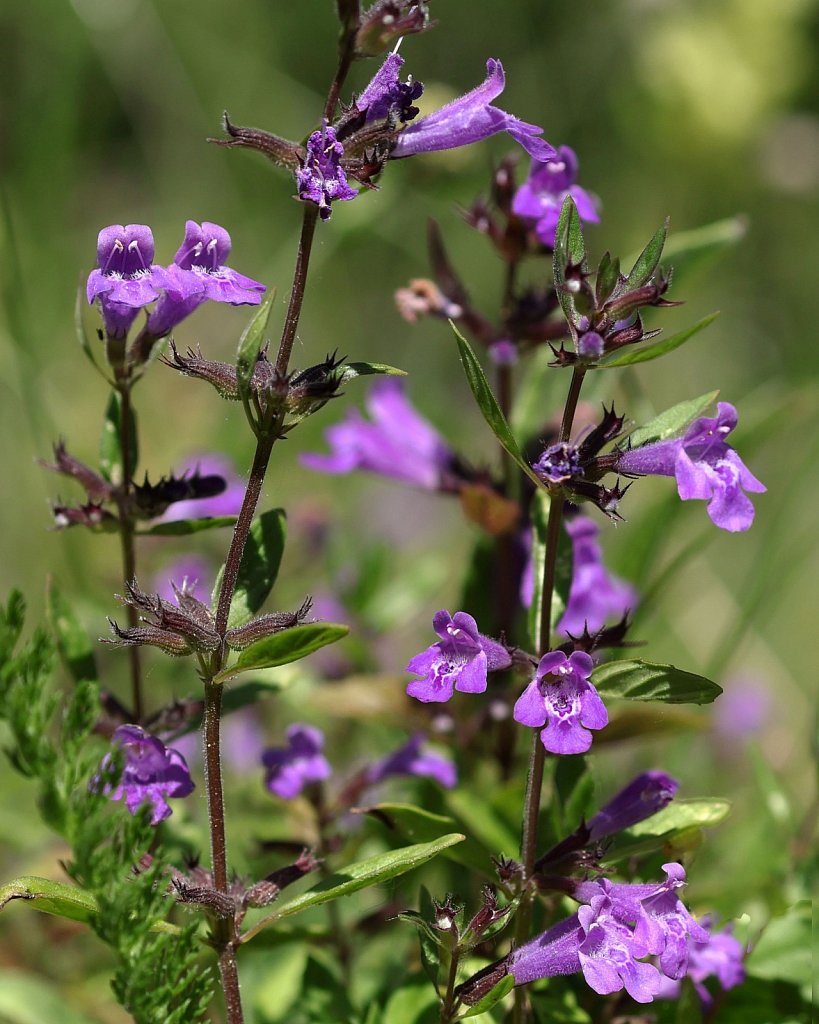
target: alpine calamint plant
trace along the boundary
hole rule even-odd
[[[216,965],[228,1024],[249,1019],[239,982],[244,947],[296,914],[327,904],[323,995],[308,981],[294,1020],[396,1023],[396,999],[416,964],[360,993],[357,957],[373,930],[382,944],[408,921],[420,937],[419,967],[432,982],[422,1018],[449,1022],[481,1014],[518,1023],[545,1019],[554,990],[591,1009],[584,1020],[630,1016],[635,1003],[680,997],[688,977],[707,1012],[714,999],[713,976],[724,991],[743,981],[743,945],[683,905],[685,833],[712,820],[695,801],[690,815],[654,832],[650,823],[673,810],[680,783],[659,770],[642,773],[596,810],[586,755],[605,734],[616,699],[704,704],[720,695],[715,682],[666,664],[623,657],[640,594],[607,571],[599,541],[600,527],[638,497],[640,476],[674,475],[681,499],[707,499],[711,521],[730,533],[749,529],[754,511],[746,492],[765,491],[725,439],[738,423],[734,406],[720,401],[716,418],[705,415],[715,395],[685,401],[634,430],[612,405],[598,413],[581,403],[581,389],[601,372],[670,354],[710,320],[661,340],[643,319],[670,305],[671,270],[660,265],[668,226],[659,229],[627,271],[609,252],[591,269],[582,227],[601,221],[601,203],[580,185],[575,151],[545,142],[541,129],[493,105],[506,84],[502,63],[491,57],[482,85],[422,117],[423,84],[402,75],[401,38],[431,27],[424,0],[380,0],[363,12],[356,0],[339,0],[339,60],[323,109],[301,143],[224,119],[222,146],[256,149],[291,174],[303,218],[292,284],[277,347],[267,337],[273,293],[227,265],[232,239],[221,225],[187,220],[182,244],[170,264],[156,263],[152,231],[142,224],[103,227],[85,297],[99,313],[104,358],[83,334],[83,346],[110,386],[99,468],[87,466],[57,442],[52,469],[82,486],[84,503],[54,506],[55,525],[120,535],[122,626],[113,618],[107,643],[128,649],[131,689],[126,697],[113,660],[103,676],[65,597],[51,588],[53,641],[42,631],[21,648],[22,600],[15,594],[0,621],[0,710],[10,729],[12,764],[39,784],[42,817],[72,848],[66,869],[74,885],[27,877],[2,890],[47,911],[86,922],[115,953],[114,995],[137,1022],[212,1020]],[[270,846],[289,854],[252,875],[237,874],[228,852],[222,716],[258,701],[259,691],[237,677],[294,663],[346,636],[348,626],[318,620],[307,596],[296,610],[263,611],[277,578],[285,542],[285,512],[256,510],[274,448],[359,376],[383,375],[366,397],[370,420],[352,412],[326,432],[331,454],[304,453],[306,468],[337,474],[362,469],[459,499],[466,519],[481,530],[460,611],[434,613],[435,642],[408,662],[406,715],[420,716],[451,756],[438,753],[415,728],[397,748],[340,769],[315,723],[279,722],[257,765],[271,800],[302,801],[310,827]],[[396,368],[331,356],[297,371],[291,365],[316,230],[329,230],[335,203],[352,201],[389,180],[390,161],[477,143],[503,132],[533,160],[522,185],[511,157],[493,172],[490,197],[467,209],[466,223],[491,242],[505,269],[497,318],[479,311],[448,256],[437,224],[428,233],[434,280],[416,279],[396,296],[402,316],[448,318],[471,392],[497,443],[497,458],[473,467],[411,406]],[[236,515],[207,505],[228,490],[227,474],[204,457],[190,470],[137,480],[138,439],[134,392],[158,352],[163,366],[210,384],[224,400],[240,403],[256,444]],[[209,604],[192,578],[177,578],[163,596],[145,587],[137,556],[141,537],[188,536],[228,525],[234,531]],[[188,319],[207,301],[259,307],[239,341],[235,364],[213,359],[178,342]],[[347,934],[339,898],[403,876],[434,858],[451,889],[414,898],[404,888]],[[195,787],[179,742],[201,729],[210,858],[204,866],[175,826],[173,810]],[[541,408],[529,431],[511,429],[526,361],[534,374],[569,377],[561,409]],[[145,646],[186,661],[192,696],[163,704],[147,685],[142,662]],[[475,828],[469,807],[483,798],[474,785],[495,785],[503,794],[501,824]],[[61,709],[50,683],[55,642],[74,686]],[[354,61],[377,55],[383,63],[358,94],[346,88]],[[361,804],[399,783],[412,786],[419,802]],[[520,819],[519,848],[503,845],[510,815]],[[389,830],[360,837],[361,815]],[[320,877],[293,897],[282,892],[307,876]],[[621,854],[635,834],[649,837],[634,853]],[[531,738],[524,788],[520,749]]]

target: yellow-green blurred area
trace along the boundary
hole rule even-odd
[[[595,770],[602,799],[626,782],[634,768],[661,767],[680,778],[682,796],[723,795],[734,801],[734,813],[697,851],[691,873],[691,905],[763,920],[800,896],[793,858],[808,845],[815,798],[816,595],[817,415],[816,269],[819,264],[819,7],[815,0],[514,0],[435,0],[436,31],[403,41],[404,70],[425,83],[422,113],[482,82],[487,56],[503,60],[508,84],[497,105],[543,127],[549,142],[572,145],[580,159],[580,183],[602,199],[602,222],[585,230],[593,263],[607,249],[628,258],[669,214],[672,234],[742,214],[747,230],[740,242],[683,273],[669,295],[686,305],[650,314],[649,324],[673,333],[718,308],[717,321],[676,353],[624,373],[595,374],[583,397],[610,402],[638,423],[676,402],[716,389],[740,410],[735,445],[769,492],[754,498],[758,516],[750,533],[730,535],[713,528],[700,501],[684,505],[644,562],[638,541],[668,506],[673,480],[638,481],[621,506],[626,522],[603,530],[608,563],[658,595],[636,620],[645,658],[708,674],[727,689],[750,681],[768,694],[767,712],[754,738],[728,739],[714,727],[714,707],[684,712],[644,705],[657,737],[599,744]],[[79,459],[94,463],[107,391],[77,345],[73,321],[76,292],[94,263],[97,231],[112,222],[151,224],[159,263],[170,262],[189,219],[222,223],[233,237],[232,267],[277,289],[271,336],[283,321],[301,219],[292,179],[257,154],[209,146],[225,109],[235,121],[301,140],[316,126],[335,63],[336,24],[331,0],[289,3],[258,0],[32,0],[0,9],[0,165],[2,172],[0,359],[0,592],[22,588],[36,623],[43,615],[45,576],[53,573],[92,635],[104,635],[121,587],[117,537],[51,531],[50,500],[75,501],[73,486],[37,465],[59,437]],[[291,542],[271,607],[297,607],[305,595],[348,591],[367,552],[383,544],[393,560],[369,603],[368,638],[377,647],[380,682],[351,685],[299,680],[259,711],[270,744],[281,743],[287,722],[314,719],[327,729],[336,764],[361,764],[351,732],[361,721],[375,732],[371,753],[383,753],[430,717],[403,700],[401,669],[431,639],[429,622],[439,607],[455,611],[464,567],[477,533],[453,501],[362,475],[328,478],[299,467],[298,452],[326,450],[321,432],[367,394],[358,380],[275,450],[262,502],[287,507]],[[292,365],[309,366],[331,352],[403,367],[412,401],[472,463],[497,466],[497,449],[470,396],[449,328],[440,320],[408,325],[396,312],[392,293],[412,278],[427,276],[426,220],[438,220],[451,255],[484,314],[497,316],[503,265],[458,213],[488,191],[491,167],[513,144],[502,135],[483,145],[389,164],[377,190],[335,208],[330,224],[320,224]],[[134,393],[141,434],[140,469],[155,478],[200,452],[225,451],[244,474],[252,458],[252,440],[239,405],[222,402],[209,387],[155,363]],[[101,946],[75,928],[14,905],[0,915],[0,977],[47,978],[85,1021],[120,1021],[102,979],[88,974]],[[37,822],[30,789],[5,763],[0,771],[0,881],[21,873],[57,876],[64,854]],[[261,791],[260,775],[236,782],[243,829],[230,837],[236,861],[244,864],[243,844],[285,835],[295,815]],[[176,330],[178,347],[199,346],[209,358],[232,360],[247,311],[207,304]],[[151,541],[139,550],[140,575],[147,580],[191,549],[222,558],[230,536],[226,532]],[[147,685],[156,701],[197,691],[193,669],[146,653]],[[25,1016],[26,995],[14,1001],[0,995],[0,1021],[73,1022],[61,1003]],[[112,648],[99,654],[105,686],[127,697],[126,657]],[[195,797],[177,819],[200,850],[206,848],[204,801]],[[559,410],[569,378],[555,369],[542,388],[542,422]],[[378,65],[373,60],[354,65],[344,97],[362,89]],[[274,985],[257,962],[248,988]]]

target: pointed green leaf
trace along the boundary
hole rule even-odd
[[[775,918],[769,922],[750,952],[746,964],[748,973],[751,977],[788,981],[798,985],[810,985],[812,974],[812,921],[813,916],[811,902],[805,899],[795,904],[781,917]]]
[[[259,640],[241,652],[235,664],[225,669],[214,678],[214,682],[222,683],[241,673],[253,670],[260,670],[288,664],[301,659],[321,648],[342,639],[349,633],[349,626],[320,622],[300,624]]]
[[[689,327],[655,343],[643,346],[629,346],[626,351],[598,364],[598,368],[612,368],[626,366],[648,361],[658,358],[674,350],[682,345],[712,323],[720,315],[718,311],[708,315]]]
[[[746,236],[748,228],[748,217],[739,215],[725,219],[684,232],[672,233],[665,247],[665,257],[673,266],[675,282],[693,267],[726,248],[735,245]]]
[[[236,523],[237,516],[212,516],[193,519],[186,519],[157,523],[145,529],[136,531],[139,536],[185,536],[204,531],[232,526]]]
[[[96,680],[98,676],[94,655],[94,647],[88,634],[77,618],[72,607],[52,577],[47,580],[46,613],[50,628],[55,637],[59,654],[65,665],[75,682],[83,680]]]
[[[544,639],[541,634],[541,625],[543,594],[543,578],[544,574],[548,520],[550,504],[550,496],[545,491],[539,490],[535,494],[532,504],[532,535],[530,559],[533,583],[533,596],[528,612],[528,634],[531,651],[538,652],[544,649]]]
[[[507,451],[517,464],[539,487],[544,486],[525,459],[492,391],[481,366],[470,345],[460,333],[454,323],[450,321],[459,349],[461,359],[467,379],[481,413],[503,448]]]
[[[655,233],[635,262],[627,277],[626,290],[630,291],[640,287],[646,283],[654,273],[660,261],[667,236],[669,222],[667,218],[664,223]]]
[[[228,620],[228,628],[233,628],[246,622],[256,614],[269,595],[277,577],[284,548],[286,533],[286,516],[283,509],[273,509],[265,512],[254,521],[250,529],[239,571]],[[213,595],[213,609],[217,606],[224,570],[222,566],[215,583]]]
[[[676,704],[683,703],[705,704],[713,702],[722,692],[722,688],[707,678],[677,668],[671,665],[656,664],[638,660],[621,660],[602,665],[593,671],[592,680],[601,697],[645,701],[657,701]]]
[[[460,1020],[473,1017],[487,1012],[504,998],[515,987],[515,979],[513,975],[509,974],[504,977],[484,996],[464,1013],[459,1015],[455,1020]]]
[[[465,836],[456,833],[445,835],[433,842],[419,844],[379,854],[343,868],[307,891],[279,905],[275,912],[260,920],[242,936],[242,942],[247,942],[265,928],[277,921],[316,906],[341,898],[359,890],[379,884],[404,874],[422,865],[449,847],[464,841]]]
[[[121,431],[121,418],[122,400],[118,391],[112,390],[105,413],[99,451],[101,474],[115,486],[123,483],[123,469]],[[129,421],[129,459],[132,478],[134,475],[138,461],[137,433],[136,418],[131,406]]]
[[[376,375],[407,376],[407,371],[386,364],[365,362],[354,362],[340,365],[336,370],[337,378],[340,384],[344,384],[351,380],[361,376]]]
[[[606,851],[605,860],[612,863],[636,856],[644,856],[674,843],[675,837],[685,838],[687,834],[719,825],[730,814],[731,806],[727,800],[716,798],[700,798],[696,799],[676,799],[667,807],[615,837]]]
[[[276,293],[275,289],[271,289],[257,308],[240,338],[237,355],[237,380],[240,398],[244,403],[248,399],[251,380],[259,353],[264,343],[264,338]]]
[[[23,876],[0,887],[0,912],[12,901],[19,899],[31,904],[34,909],[53,915],[81,922],[88,922],[97,911],[97,905],[93,896],[78,887],[35,876]]]
[[[643,426],[636,429],[628,436],[632,447],[640,447],[646,444],[668,439],[680,434],[698,417],[714,404],[719,394],[719,390],[710,392],[695,399],[684,401],[663,412]]]
[[[620,261],[618,257],[612,257],[607,251],[601,259],[597,272],[595,282],[595,294],[598,305],[602,305],[610,296],[619,280],[620,270]]]
[[[433,840],[445,830],[459,827],[459,823],[452,817],[438,814],[410,804],[381,803],[372,807],[362,808],[357,813],[364,813],[379,821],[385,826],[405,839],[416,842]],[[474,839],[470,837],[463,842],[446,849],[442,855],[448,859],[477,871],[488,877],[495,876],[490,851],[483,847]]]
[[[555,242],[553,257],[553,273],[558,299],[565,316],[572,328],[576,327],[579,318],[573,293],[565,287],[567,266],[583,266],[585,259],[585,248],[580,218],[572,196],[568,194],[564,200],[556,229]]]

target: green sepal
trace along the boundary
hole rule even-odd
[[[640,660],[621,660],[602,665],[594,670],[591,680],[601,697],[645,701],[656,701],[675,704],[685,703],[702,704],[711,703],[723,692],[720,686],[707,678],[669,665],[651,663]]]
[[[223,683],[241,673],[249,671],[256,671],[285,665],[302,659],[323,647],[336,642],[349,634],[349,626],[331,623],[317,622],[299,624],[259,640],[242,651],[234,664],[226,668],[214,677],[213,683]]]

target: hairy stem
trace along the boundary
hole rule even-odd
[[[523,882],[528,888],[533,872],[537,854],[537,831],[545,758],[545,749],[540,739],[540,730],[536,730],[533,737],[529,764],[522,825],[521,856],[523,864]],[[553,495],[549,508],[543,581],[540,631],[541,645],[538,654],[542,656],[551,648],[551,622],[557,557],[564,502],[560,493]],[[573,373],[562,416],[559,440],[564,442],[569,440],[585,371],[576,367]],[[534,894],[531,889],[525,894],[516,918],[516,945],[521,945],[528,940]],[[526,1017],[526,995],[523,987],[515,990],[514,1024],[522,1024]]]
[[[312,245],[318,214],[318,205],[307,201],[304,205],[303,220],[298,249],[293,284],[276,361],[276,370],[283,378],[287,373],[292,349],[301,312]]]
[[[120,415],[119,430],[122,477],[117,500],[123,578],[126,583],[132,581],[136,575],[136,561],[133,520],[130,505],[130,499],[134,467],[131,461],[131,448],[133,441],[131,435],[132,415],[130,383],[127,377],[118,375],[117,390],[120,397]],[[134,723],[141,723],[144,714],[141,680],[141,648],[137,645],[128,646],[131,687],[131,709]],[[139,614],[135,607],[126,605],[129,628],[136,628],[139,624]]]

